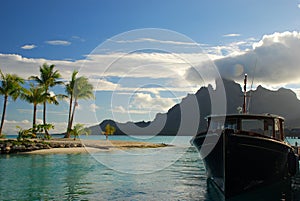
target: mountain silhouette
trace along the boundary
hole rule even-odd
[[[92,134],[97,134],[102,133],[105,129],[105,127],[108,123],[116,128],[116,135],[193,135],[206,129],[207,124],[205,117],[211,114],[233,114],[238,112],[238,108],[242,106],[243,102],[243,94],[242,87],[237,83],[230,80],[223,79],[221,80],[217,80],[215,89],[210,85],[207,87],[202,87],[194,94],[189,94],[179,103],[170,108],[167,113],[158,113],[153,121],[145,122],[144,121],[138,122],[119,123],[112,120],[105,120],[98,125],[90,127]],[[285,127],[292,128],[300,127],[300,100],[298,100],[296,94],[290,89],[281,88],[276,91],[272,91],[262,87],[263,86],[258,86],[256,90],[247,91],[248,101],[248,113],[259,114],[267,113],[279,115],[285,118]]]

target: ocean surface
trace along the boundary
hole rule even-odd
[[[24,154],[4,155],[0,155],[0,200],[113,200],[196,200],[215,201],[224,200],[224,198],[212,184],[206,180],[206,175],[204,166],[195,148],[190,146],[189,141],[192,137],[167,137],[161,136],[149,137],[110,136],[110,139],[117,140],[127,140],[146,141],[171,144],[176,145],[171,147],[156,149],[138,149],[123,151],[105,151],[97,153],[67,154],[25,155]],[[290,183],[277,184],[232,198],[231,201],[242,200],[247,200],[280,201],[287,200],[300,201],[300,175]],[[104,139],[103,136],[89,136],[84,139]],[[290,143],[295,143],[296,139],[289,139]]]

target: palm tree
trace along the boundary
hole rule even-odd
[[[69,138],[70,136],[70,130],[71,130],[74,118],[76,106],[78,106],[78,100],[81,99],[85,99],[85,100],[94,98],[93,89],[93,85],[88,82],[88,78],[82,76],[77,78],[76,77],[78,71],[75,70],[72,74],[72,77],[70,81],[66,86],[66,91],[70,99],[69,111],[69,115],[67,131],[65,138]]]
[[[36,117],[37,107],[40,103],[41,104],[48,100],[46,99],[51,99],[50,95],[47,92],[46,94],[44,88],[40,86],[35,86],[32,82],[29,89],[24,89],[24,91],[20,96],[20,98],[28,102],[33,104],[33,118],[32,127],[35,131],[36,125]],[[53,101],[55,102],[54,99]],[[56,103],[58,104],[57,101]]]
[[[72,130],[71,128],[70,134],[74,136],[74,140],[76,140],[76,137],[83,134],[89,135],[91,132],[89,129],[83,127],[85,126],[82,124],[76,124],[73,128]]]
[[[111,124],[107,124],[105,128],[104,136],[105,135],[106,136],[106,140],[108,140],[108,135],[113,135],[115,133],[116,129],[115,127],[110,125]]]
[[[15,101],[19,96],[23,88],[23,87],[20,85],[24,83],[24,79],[23,79],[15,74],[6,74],[4,75],[0,69],[1,83],[0,90],[0,94],[4,96],[4,102],[2,116],[0,128],[0,136],[2,135],[2,131],[4,123],[5,118],[6,110],[7,105],[8,97],[10,97]]]
[[[67,95],[68,93],[69,101],[69,107],[68,122],[67,131],[65,137],[65,138],[69,138],[70,136],[71,126],[70,124],[72,111],[73,97],[73,91],[75,84],[76,76],[78,73],[77,69],[76,71],[75,69],[72,74],[71,79],[67,85],[66,83],[66,88],[65,88]]]
[[[48,66],[47,63],[44,63],[40,68],[40,77],[36,76],[31,76],[29,79],[36,81],[40,86],[44,88],[45,93],[48,93],[50,87],[54,87],[56,85],[63,84],[63,82],[57,80],[62,77],[61,76],[57,69],[55,72],[54,69],[55,65],[51,64],[53,65]],[[49,99],[45,99],[43,103],[43,124],[46,125],[46,103],[54,103]],[[46,135],[48,135],[48,131],[46,129]]]

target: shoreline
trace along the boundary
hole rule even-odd
[[[0,148],[1,154],[56,154],[63,153],[61,154],[82,153],[91,153],[107,151],[124,150],[130,149],[161,148],[169,146],[173,146],[168,144],[160,143],[154,143],[144,142],[130,141],[108,140],[77,140],[60,138],[58,139],[44,140],[36,139],[32,139],[28,140],[20,141],[9,139],[4,139],[0,140]]]

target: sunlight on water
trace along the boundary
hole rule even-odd
[[[156,159],[142,163],[137,159],[133,165],[125,168],[137,169],[141,174],[133,174],[123,173],[110,168],[100,163],[92,156],[88,154],[65,154],[33,155],[4,155],[0,156],[0,200],[194,200],[217,201],[224,199],[217,189],[206,181],[206,175],[204,166],[195,148],[191,147],[178,146],[168,150],[170,154],[181,154],[181,157],[169,166],[159,171],[143,174],[143,170],[170,159],[156,155]],[[237,200],[299,200],[300,184],[300,176],[293,180],[292,187],[279,184],[254,192],[239,196],[230,200],[234,201]],[[121,154],[119,157],[113,157],[112,160],[118,160],[118,165],[122,167],[126,160]],[[112,153],[100,153],[106,156],[108,161],[111,157]],[[135,150],[145,152],[146,150]]]

